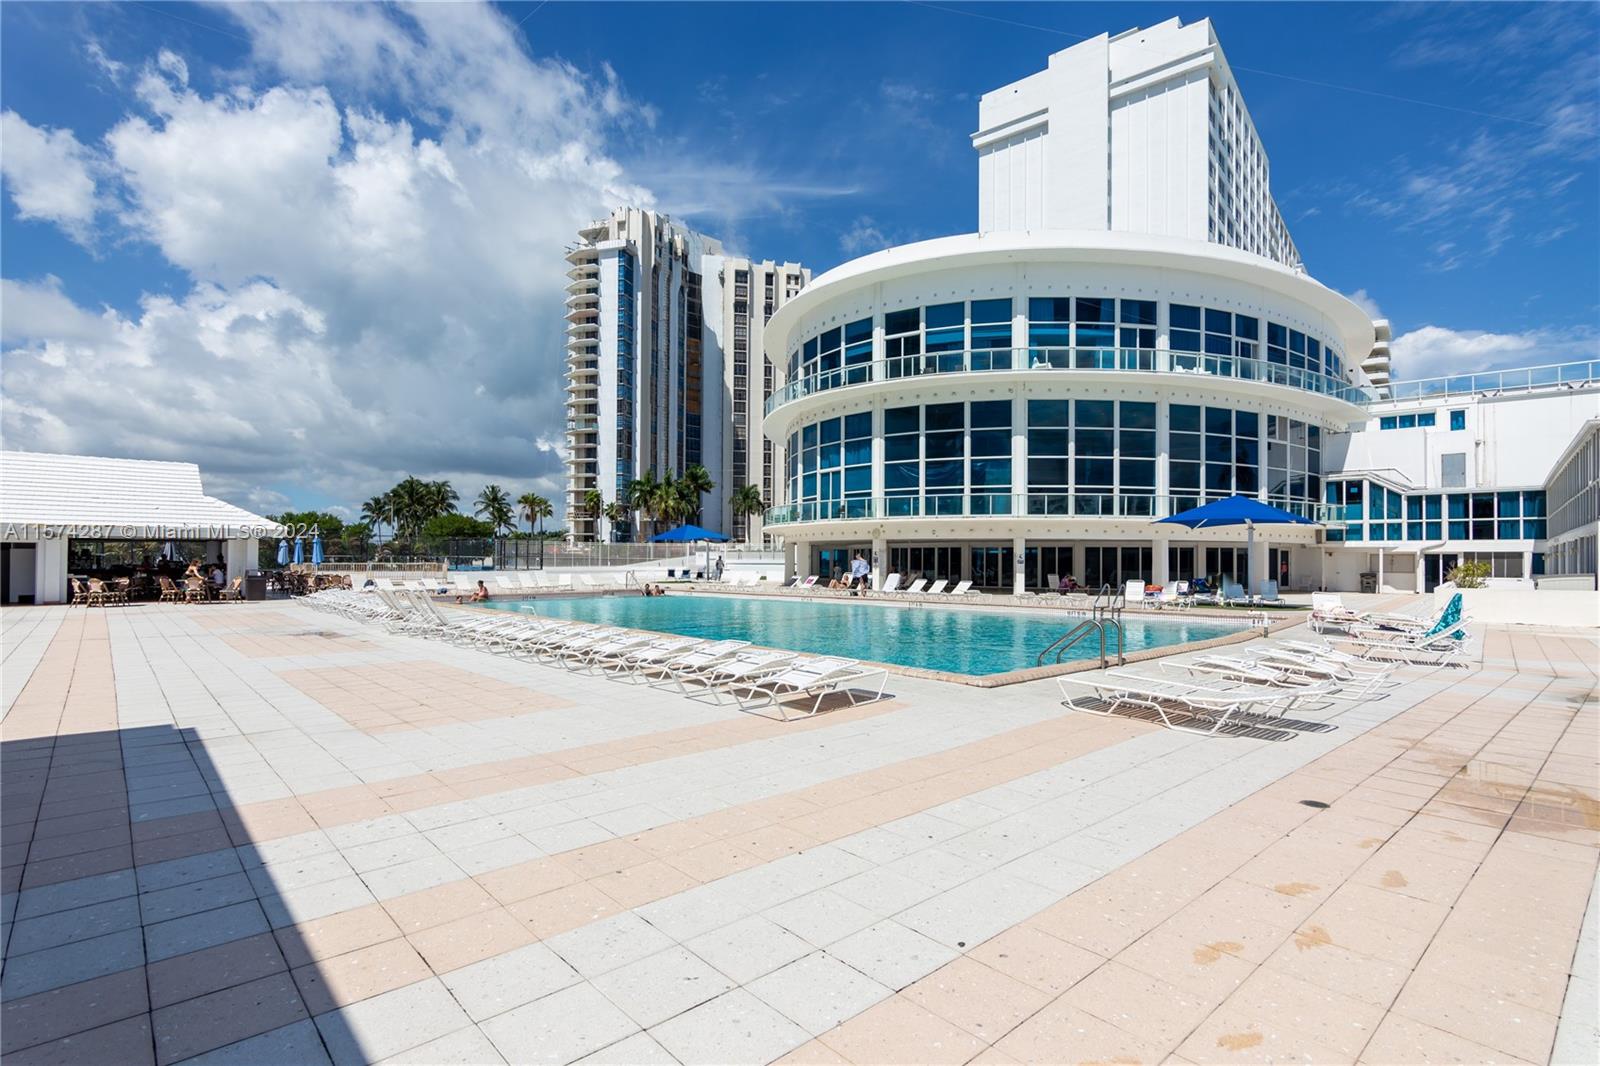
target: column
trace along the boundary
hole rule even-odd
[[[1259,532],[1253,543],[1253,551],[1249,556],[1247,564],[1249,571],[1246,589],[1247,594],[1259,594],[1262,590],[1264,581],[1269,577],[1268,570],[1269,545]]]
[[[1169,461],[1170,455],[1170,400],[1162,399],[1157,401],[1155,490],[1156,496],[1153,518],[1165,517],[1171,514]],[[1158,571],[1164,568],[1164,564],[1157,564]]]
[[[794,546],[795,550],[795,577],[803,579],[812,575],[813,563],[811,554],[812,546],[809,541],[796,541]]]
[[[780,545],[783,553],[783,563],[784,569],[783,578],[785,582],[797,576],[794,558],[793,544],[785,538]]]
[[[34,556],[35,567],[34,604],[56,604],[68,602],[68,562],[67,537],[58,537],[37,540]]]
[[[873,536],[871,549],[872,581],[872,588],[879,591],[883,588],[888,565],[887,544],[886,538],[881,535]]]
[[[1085,545],[1080,542],[1073,542],[1071,546],[1071,571],[1073,576],[1080,584],[1087,585],[1087,579],[1085,571]]]
[[[887,509],[885,488],[884,405],[882,399],[875,399],[873,403],[871,414],[872,437],[871,442],[871,468],[872,501],[870,505],[872,516],[879,519],[886,517]],[[879,329],[881,335],[881,323]]]
[[[1168,540],[1164,537],[1155,537],[1152,543],[1152,570],[1151,583],[1165,587],[1169,583],[1170,577],[1169,565]]]
[[[1012,442],[1011,446],[1012,468],[1012,495],[1013,513],[1020,516],[1027,513],[1026,494],[1028,490],[1027,477],[1027,408],[1023,388],[1019,386],[1012,400]]]
[[[1026,537],[1016,535],[1013,539],[1013,594],[1019,596],[1026,594]]]

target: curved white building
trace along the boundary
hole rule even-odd
[[[772,318],[768,350],[787,353],[785,384],[769,399],[764,432],[783,448],[785,501],[766,516],[768,528],[786,538],[796,571],[827,573],[863,549],[882,571],[970,580],[980,587],[1025,589],[1067,574],[1090,586],[1136,576],[1158,582],[1207,574],[1245,575],[1238,530],[1199,535],[1151,522],[1209,499],[1243,493],[1314,518],[1323,501],[1321,440],[1363,419],[1371,396],[1348,352],[1363,358],[1373,345],[1373,323],[1358,306],[1302,274],[1269,259],[1203,241],[1110,231],[991,232],[945,238],[879,252],[826,272]],[[1260,573],[1312,566],[1316,531],[1302,526],[1256,554]]]
[[[1387,325],[1309,276],[1270,193],[1268,159],[1210,24],[1173,21],[1094,39],[1051,56],[1047,69],[982,96],[977,133],[980,232],[888,249],[829,270],[771,317],[764,346],[784,376],[767,401],[763,431],[781,457],[766,534],[783,539],[791,572],[829,575],[863,552],[876,573],[957,580],[1007,592],[1052,586],[1069,575],[1085,586],[1226,576],[1256,587],[1269,577],[1292,589],[1380,587],[1425,592],[1461,561],[1489,562],[1495,578],[1530,583],[1545,572],[1551,509],[1574,494],[1549,480],[1573,436],[1600,416],[1600,362],[1390,383]],[[1315,524],[1258,530],[1255,557],[1247,561],[1242,529],[1191,531],[1155,519],[1237,493],[1313,518]],[[1551,554],[1553,573],[1580,566],[1598,531],[1587,518],[1559,534],[1574,545]]]

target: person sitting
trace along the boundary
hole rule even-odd
[[[220,562],[213,564],[210,574],[211,583],[219,589],[223,587],[226,583],[225,572]]]
[[[458,604],[463,602],[464,598],[468,599],[472,602],[487,602],[490,598],[490,592],[481,578],[468,598],[461,595],[456,595],[456,601]]]
[[[663,587],[657,584],[654,588],[653,595],[658,597],[666,595],[666,593]]]
[[[1079,590],[1080,587],[1072,575],[1068,574],[1062,576],[1059,582],[1058,592],[1066,593],[1073,593]]]

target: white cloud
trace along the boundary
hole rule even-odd
[[[1375,320],[1386,318],[1375,298],[1370,295],[1363,287],[1351,293],[1342,294],[1358,306],[1371,318]]]
[[[92,173],[92,155],[70,130],[37,128],[9,109],[0,114],[0,142],[5,146],[0,155],[0,166],[19,218],[57,223],[76,240],[86,241],[97,209],[96,183]]]
[[[606,136],[644,117],[610,73],[591,78],[565,64],[528,58],[506,20],[491,8],[458,6],[240,5],[228,8],[250,35],[255,66],[210,96],[191,86],[195,58],[167,51],[130,67],[124,116],[94,149],[6,114],[6,175],[20,212],[72,228],[94,218],[96,167],[117,206],[104,216],[190,276],[188,292],[147,296],[129,313],[79,306],[54,279],[6,281],[0,296],[4,333],[4,433],[9,447],[199,461],[211,490],[248,504],[282,506],[283,489],[294,485],[352,505],[408,474],[453,480],[465,501],[487,480],[560,498],[562,421],[565,264],[559,253],[578,225],[623,202],[651,203],[651,193],[630,181],[607,148]],[[43,201],[43,174],[58,174],[64,161],[87,181],[71,199]],[[25,166],[14,154],[13,122],[39,156]]]
[[[1517,333],[1499,333],[1477,330],[1458,330],[1429,325],[1401,334],[1391,344],[1393,372],[1396,379],[1420,379],[1513,366],[1546,365],[1600,357],[1600,333],[1590,328],[1567,330],[1533,330]]]
[[[847,255],[854,256],[862,255],[889,247],[893,242],[871,216],[860,216],[840,235],[839,242],[841,250]]]

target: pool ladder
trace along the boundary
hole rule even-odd
[[[1047,646],[1037,655],[1036,666],[1043,666],[1051,652],[1055,652],[1054,663],[1059,664],[1066,651],[1092,634],[1098,635],[1100,668],[1104,669],[1108,664],[1108,635],[1114,637],[1116,665],[1125,665],[1125,633],[1122,617],[1125,601],[1123,592],[1107,583],[1102,585],[1091,605],[1091,615]]]

